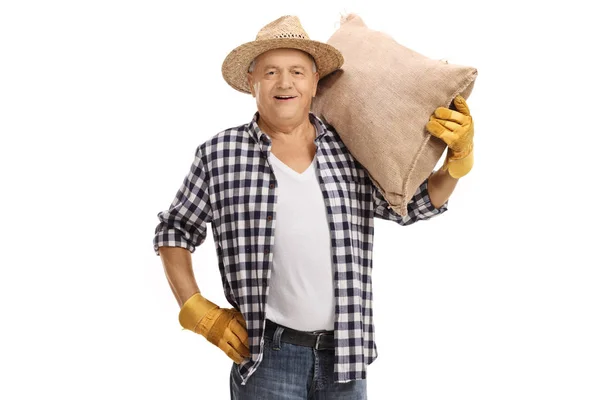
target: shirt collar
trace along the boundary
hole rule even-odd
[[[311,112],[309,112],[309,119],[311,123],[315,126],[316,132],[316,137],[314,142],[320,141],[322,137],[331,133],[324,122],[319,118]],[[257,122],[259,117],[259,113],[257,110],[254,115],[252,120],[249,125],[249,132],[259,144],[263,135],[268,143],[271,139],[260,129]]]

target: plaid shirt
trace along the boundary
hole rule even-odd
[[[185,248],[192,252],[206,240],[207,222],[211,224],[225,297],[234,308],[240,311],[246,320],[251,355],[238,366],[244,383],[259,366],[263,354],[266,300],[273,257],[274,233],[276,228],[277,180],[267,158],[271,149],[271,139],[259,129],[257,111],[250,123],[222,131],[198,146],[193,164],[169,209],[159,213],[153,242],[156,255],[160,246],[175,246]],[[438,215],[447,210],[447,202],[438,209],[431,204],[427,189],[428,179],[421,184],[408,206],[408,216],[402,217],[393,211],[371,180],[367,170],[354,159],[335,130],[310,112],[309,117],[316,130],[316,157],[319,182],[327,210],[331,239],[336,304],[334,330],[335,352],[335,381],[340,382],[366,378],[366,366],[377,358],[372,311],[372,288],[371,281],[374,217],[393,221],[403,226]]]

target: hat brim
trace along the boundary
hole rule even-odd
[[[290,38],[278,38],[276,39],[259,40],[245,43],[232,50],[225,59],[222,65],[222,75],[226,82],[235,89],[244,93],[251,93],[247,80],[247,74],[250,63],[259,55],[267,51],[280,48],[291,48],[304,51],[314,57],[320,79],[343,66],[344,59],[340,51],[326,43],[306,39]]]

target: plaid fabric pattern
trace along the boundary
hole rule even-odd
[[[265,321],[265,307],[273,256],[274,234],[277,222],[277,181],[268,160],[271,148],[271,139],[258,128],[258,111],[250,123],[222,131],[198,146],[190,169],[169,208],[159,213],[153,242],[156,255],[160,246],[181,246],[192,252],[206,240],[207,224],[211,225],[225,297],[231,305],[242,313],[247,323],[251,356],[238,367],[244,383],[260,364],[263,352]],[[366,378],[366,367],[377,357],[372,314],[371,278],[374,217],[389,220],[404,226],[439,215],[447,210],[447,202],[437,209],[431,204],[427,190],[428,179],[422,183],[410,202],[408,215],[404,218],[393,211],[371,180],[366,170],[349,152],[335,130],[311,113],[309,117],[317,132],[316,138],[318,178],[326,206],[331,238],[336,304],[335,337],[335,380],[341,382]]]

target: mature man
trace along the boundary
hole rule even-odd
[[[180,306],[179,321],[183,327],[202,335],[225,352],[234,361],[230,374],[230,390],[232,399],[366,399],[366,368],[377,356],[373,333],[371,281],[373,230],[375,216],[406,225],[444,213],[459,176],[466,174],[472,162],[472,121],[463,98],[454,101],[459,112],[440,107],[427,125],[430,132],[446,141],[450,149],[444,167],[432,174],[418,189],[409,205],[409,214],[404,218],[394,212],[370,179],[366,170],[350,154],[333,127],[327,125],[310,112],[311,101],[316,94],[318,79],[343,65],[343,57],[334,47],[309,39],[296,17],[284,16],[266,25],[253,41],[234,49],[223,62],[223,77],[236,90],[251,94],[256,99],[257,111],[250,123],[220,132],[198,146],[193,164],[169,209],[158,214],[160,221],[155,231],[154,249],[161,257],[170,286]],[[206,240],[207,223],[211,224],[225,296],[232,308],[221,308],[202,296],[193,275],[191,253]],[[455,167],[454,177],[449,174],[448,165]]]

